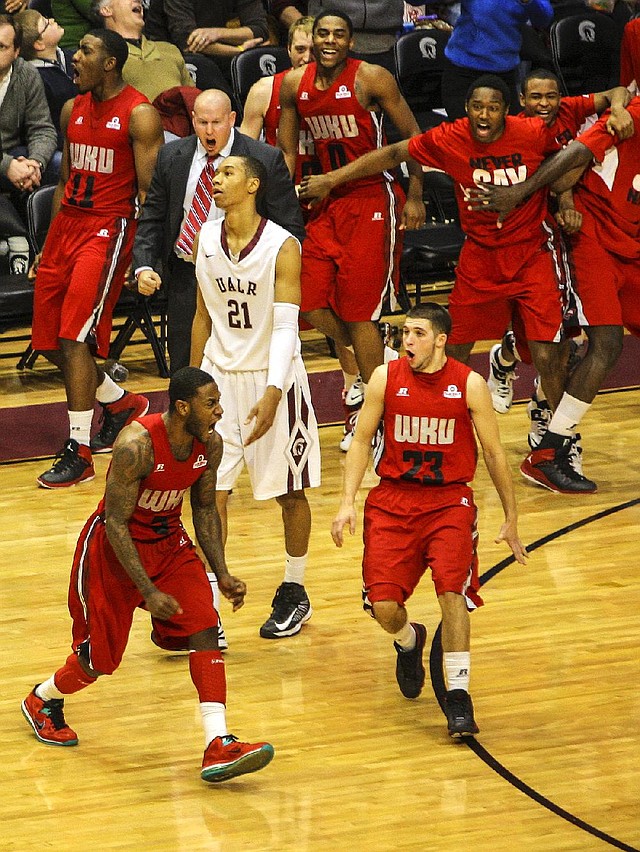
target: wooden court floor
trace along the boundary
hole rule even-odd
[[[394,676],[395,655],[389,638],[360,610],[360,532],[339,552],[330,541],[329,527],[337,506],[343,458],[338,449],[339,427],[323,428],[323,485],[309,494],[314,518],[307,586],[315,613],[300,635],[271,643],[257,634],[283,572],[280,524],[275,504],[255,504],[243,478],[230,503],[229,567],[250,586],[246,606],[233,616],[224,604],[222,613],[230,645],[227,655],[229,729],[244,739],[268,739],[277,753],[266,770],[215,787],[198,779],[203,742],[185,654],[164,654],[149,642],[148,616],[139,612],[121,670],[67,701],[66,717],[81,739],[78,748],[57,749],[39,744],[20,714],[20,699],[65,660],[70,638],[66,591],[71,556],[81,524],[100,498],[109,456],[98,457],[96,480],[63,493],[39,491],[34,483],[43,461],[1,466],[0,504],[1,676],[0,850],[112,850],[417,850],[475,852],[640,849],[640,580],[637,539],[640,528],[640,390],[602,394],[584,424],[585,471],[600,484],[597,495],[564,498],[527,484],[516,472],[526,446],[526,413],[519,404],[499,421],[516,482],[523,538],[533,549],[527,568],[506,562],[507,549],[492,542],[499,527],[499,503],[482,465],[475,486],[480,515],[480,553],[486,606],[472,616],[472,690],[481,734],[467,744],[450,742],[429,674],[421,698],[409,702],[399,693]],[[408,607],[412,618],[427,623],[434,660],[433,681],[438,684],[438,610],[428,576]],[[147,370],[131,381],[152,390]]]

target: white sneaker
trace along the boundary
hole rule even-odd
[[[498,354],[501,348],[501,344],[499,343],[493,346],[490,351],[489,364],[489,374],[487,382],[491,395],[494,410],[499,413],[507,413],[512,404],[513,398],[513,383],[516,378],[515,365],[506,368],[501,365],[498,360]]]
[[[344,403],[350,407],[361,406],[364,400],[364,385],[361,377],[359,374],[356,379],[350,387],[346,391],[344,395]]]
[[[341,452],[347,452],[353,439],[355,432],[360,408],[358,408],[349,413],[345,422],[344,433],[339,445]]]

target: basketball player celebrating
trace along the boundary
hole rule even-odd
[[[130,261],[135,225],[136,195],[141,202],[147,189],[163,137],[159,116],[144,96],[122,81],[122,68],[128,57],[126,40],[114,32],[95,29],[83,37],[72,62],[80,95],[64,104],[60,123],[65,136],[60,178],[53,200],[54,219],[36,270],[32,346],[63,370],[71,435],[50,469],[37,478],[43,488],[63,488],[94,478],[92,453],[109,450],[121,427],[149,409],[146,398],[122,391],[94,360],[94,354],[106,358],[109,348],[112,316]],[[103,423],[100,432],[89,441],[95,398],[102,404]]]
[[[313,612],[303,584],[312,518],[304,488],[320,485],[320,460],[319,441],[306,372],[301,358],[298,325],[300,294],[300,244],[290,233],[256,212],[256,195],[266,187],[266,168],[254,158],[231,156],[222,161],[213,181],[213,201],[225,211],[225,217],[203,224],[195,254],[198,297],[192,335],[192,363],[198,363],[215,378],[225,399],[225,412],[217,428],[224,441],[224,455],[218,474],[218,504],[226,540],[227,499],[246,461],[255,499],[275,498],[282,510],[286,551],[285,576],[273,599],[273,612],[259,631],[263,638],[275,639],[297,634]]]
[[[556,225],[548,211],[547,192],[537,192],[521,205],[500,231],[494,217],[482,210],[469,210],[468,196],[477,184],[518,185],[538,168],[547,155],[559,149],[554,135],[541,120],[507,116],[509,91],[503,81],[494,75],[484,75],[472,83],[467,96],[467,118],[443,124],[407,141],[402,141],[370,153],[340,169],[321,176],[309,176],[302,181],[301,196],[321,199],[337,186],[409,160],[445,171],[454,178],[462,228],[467,237],[461,252],[449,305],[453,326],[447,345],[447,353],[466,364],[476,339],[499,340],[516,310],[523,324],[527,342],[552,408],[558,404],[564,387],[564,372],[559,345],[563,334],[563,292],[571,283],[565,278]],[[595,490],[595,484],[570,467],[568,446],[562,455],[563,487],[565,491],[586,492]]]
[[[176,640],[188,645],[190,674],[199,696],[206,744],[201,774],[204,781],[217,782],[262,768],[273,758],[273,747],[267,743],[243,744],[227,731],[225,714],[226,690],[224,662],[217,643],[218,616],[213,604],[205,568],[181,522],[183,495],[189,488],[194,528],[198,541],[217,576],[220,589],[236,610],[243,605],[247,586],[229,573],[225,564],[219,517],[215,505],[216,472],[222,455],[222,441],[214,429],[222,414],[219,390],[209,374],[189,366],[178,371],[169,382],[169,411],[144,417],[123,428],[115,444],[104,497],[83,528],[77,544],[69,590],[69,607],[73,622],[73,652],[60,669],[33,690],[22,703],[22,712],[41,743],[60,746],[77,746],[78,736],[65,722],[63,707],[65,697],[93,684],[99,676],[111,674],[119,667],[127,642],[135,609],[142,606],[148,610],[160,640]]]
[[[404,195],[389,173],[352,181],[329,198],[309,221],[302,256],[302,315],[312,325],[344,346],[352,345],[365,387],[374,368],[383,362],[383,344],[377,325],[386,299],[394,309],[401,247],[400,224],[416,228],[425,221],[421,169],[415,164],[410,169],[409,195],[403,209]],[[280,99],[281,111],[278,140],[294,176],[301,129],[311,133],[322,170],[326,173],[380,146],[383,140],[381,111],[390,119],[405,140],[420,131],[391,74],[379,66],[349,58],[353,32],[352,22],[344,13],[330,11],[320,14],[314,21],[313,43],[316,62],[288,73],[282,83]]]
[[[469,611],[480,606],[477,554],[476,508],[469,482],[474,478],[477,460],[475,429],[487,468],[500,498],[506,518],[495,542],[507,541],[519,563],[525,564],[527,553],[518,536],[514,489],[486,382],[470,368],[446,356],[444,347],[451,328],[451,318],[444,308],[428,301],[410,309],[402,332],[406,356],[374,370],[346,462],[341,506],[331,528],[335,545],[342,547],[345,526],[353,536],[356,528],[355,499],[368,465],[372,439],[383,420],[383,444],[374,453],[380,483],[370,491],[365,504],[363,573],[365,606],[385,631],[393,636],[397,654],[396,677],[403,696],[417,699],[424,685],[425,671],[422,660],[427,628],[408,619],[406,603],[429,566],[442,614],[442,642],[447,688],[445,707],[451,737],[467,737],[478,732],[469,691],[470,657]]]
[[[482,211],[499,211],[498,221],[505,229],[512,216],[510,211],[538,189],[571,173],[570,181],[586,169],[580,182],[574,188],[575,205],[582,217],[581,230],[571,238],[571,252],[576,275],[581,321],[589,341],[587,354],[568,378],[563,395],[539,444],[522,463],[521,471],[526,478],[553,491],[564,492],[566,468],[563,461],[572,435],[588,411],[605,379],[622,351],[623,327],[640,337],[640,178],[638,172],[640,157],[640,98],[634,98],[627,107],[635,128],[634,134],[625,140],[610,132],[607,113],[566,148],[551,158],[526,182],[513,187],[478,189],[471,194],[471,205]]]

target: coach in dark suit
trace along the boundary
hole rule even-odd
[[[280,150],[246,136],[234,128],[235,116],[228,96],[220,90],[213,89],[202,92],[195,101],[193,115],[195,135],[168,143],[161,149],[139,222],[133,252],[133,266],[140,291],[146,294],[158,288],[165,277],[168,302],[168,344],[171,372],[189,364],[191,329],[195,309],[197,288],[192,257],[176,246],[189,212],[200,175],[205,164],[213,158],[214,168],[228,155],[253,156],[265,165],[269,177],[265,193],[257,207],[260,214],[272,220],[302,240],[304,236],[304,226],[296,194]],[[208,219],[225,215],[212,204]]]

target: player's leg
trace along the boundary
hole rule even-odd
[[[363,562],[363,592],[364,608],[393,639],[396,656],[396,679],[401,692],[407,698],[417,698],[422,690],[425,678],[423,655],[427,634],[424,624],[409,621],[406,602],[417,585],[424,571],[419,524],[412,525],[412,529],[407,529],[406,520],[414,495],[407,495],[383,482],[369,493],[365,506],[363,524],[364,545]]]
[[[445,703],[449,734],[453,737],[469,736],[479,732],[474,718],[473,705],[469,691],[470,657],[470,620],[465,599],[460,593],[446,592],[438,597],[442,615],[442,635],[443,663],[447,684],[447,691]]]
[[[492,347],[489,354],[489,371],[487,382],[491,395],[494,410],[499,413],[505,413],[511,408],[513,397],[513,383],[516,377],[516,365],[517,361],[514,334],[512,330],[508,330],[503,336],[501,341]]]
[[[280,638],[295,635],[310,618],[313,612],[304,584],[311,527],[311,512],[304,489],[277,496],[276,500],[281,509],[284,531],[286,556],[284,577],[273,598],[271,615],[260,629],[260,635],[264,638]]]

